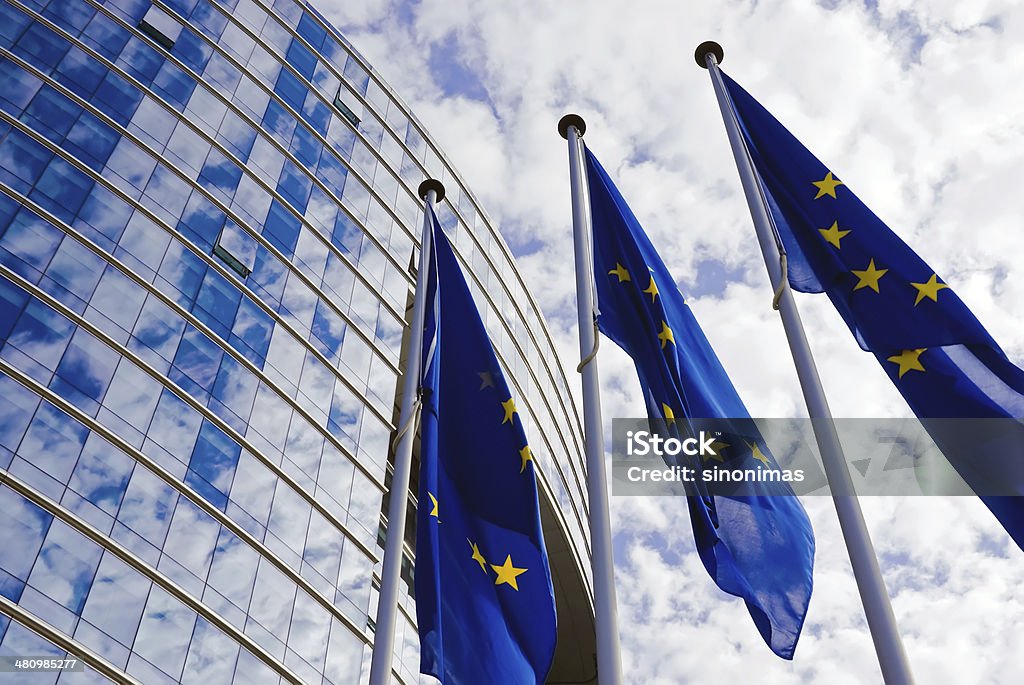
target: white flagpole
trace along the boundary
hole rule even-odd
[[[400,429],[397,438],[388,512],[388,524],[381,575],[381,582],[369,681],[370,685],[388,685],[391,680],[395,632],[401,575],[404,535],[414,438],[416,433],[415,425],[420,407],[418,398],[421,379],[421,364],[425,315],[426,283],[432,231],[430,214],[434,204],[444,199],[445,191],[443,184],[435,179],[429,179],[420,184],[418,194],[425,201],[418,271],[400,409]]]
[[[697,47],[695,57],[699,65],[709,70],[737,166],[771,284],[775,290],[777,303],[823,463],[884,681],[888,685],[912,685],[913,679],[890,601],[830,411],[793,296],[782,268],[784,254],[780,251],[761,192],[760,186],[718,67],[723,55],[722,46],[708,40]]]
[[[599,681],[601,685],[619,685],[622,681],[613,558],[598,371],[595,361],[597,333],[595,324],[594,283],[592,272],[590,215],[583,168],[581,139],[586,127],[582,118],[574,114],[567,114],[558,122],[558,130],[568,144],[572,206],[580,352],[583,359],[578,369],[582,375],[582,385],[588,496],[590,508],[590,526],[595,604],[596,641]]]

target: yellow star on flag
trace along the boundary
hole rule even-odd
[[[770,462],[760,449],[759,446],[756,442],[752,443],[746,443],[751,450],[751,454],[752,458],[762,463],[766,466],[770,467]]]
[[[836,193],[836,187],[844,184],[839,180],[834,178],[832,172],[828,172],[823,180],[819,181],[812,181],[812,184],[818,188],[815,200],[827,195],[833,198],[837,198]]]
[[[504,564],[502,566],[491,564],[492,569],[496,572],[497,576],[495,581],[495,585],[508,584],[518,592],[517,577],[525,573],[528,569],[514,567],[510,555],[508,555]]]
[[[467,542],[471,545],[472,553],[471,559],[478,563],[484,572],[489,575],[486,559],[484,558],[477,545],[467,538]]]
[[[501,404],[504,410],[504,416],[502,424],[504,424],[512,421],[512,417],[517,411],[515,406],[514,399],[511,398]]]
[[[663,417],[667,425],[675,424],[675,417],[672,408],[668,405],[662,402]]]
[[[865,287],[870,288],[879,294],[879,279],[888,272],[888,269],[877,269],[872,258],[866,270],[852,270],[852,273],[859,279],[853,290],[855,291]]]
[[[477,372],[478,377],[481,379],[481,384],[479,390],[483,390],[487,388],[496,388],[493,375],[487,371],[483,371],[481,372]]]
[[[917,283],[911,282],[911,285],[919,291],[914,303],[915,307],[926,297],[937,302],[937,294],[942,289],[948,288],[949,286],[937,280],[937,275],[933,273],[929,280],[924,283]]]
[[[661,332],[657,336],[661,343],[661,348],[665,349],[666,345],[670,342],[675,346],[674,334],[663,319]]]
[[[821,234],[827,242],[833,245],[838,249],[841,248],[840,242],[842,238],[849,234],[850,230],[840,230],[836,220],[829,229],[818,229]]]
[[[528,445],[520,450],[519,454],[521,458],[522,463],[520,473],[524,472],[528,462],[533,461],[533,457],[532,452]]]
[[[887,360],[899,365],[899,371],[898,375],[900,379],[909,371],[919,371],[924,372],[925,370],[919,359],[920,355],[928,348],[913,349],[903,350],[899,355],[891,356]]]
[[[656,298],[659,293],[657,286],[655,282],[652,274],[650,277],[650,283],[647,289],[641,291],[646,294],[650,294],[652,298],[653,303],[656,299]]]
[[[438,502],[436,498],[433,494],[428,491],[428,496],[432,504],[432,508],[429,514],[430,517],[439,518],[439,507]]]
[[[713,459],[724,464],[724,459],[721,453],[732,445],[721,440],[716,439],[711,444],[711,448],[714,454],[706,454],[702,455],[703,460],[706,461]]]
[[[613,275],[617,276],[619,284],[626,281],[632,281],[629,272],[621,264],[617,262],[616,264],[616,268],[608,272],[609,275]]]

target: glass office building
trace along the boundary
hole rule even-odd
[[[364,683],[372,644],[399,381],[403,363],[422,206],[415,189],[427,177],[442,179],[448,192],[438,215],[452,238],[507,374],[540,470],[542,510],[559,604],[559,648],[550,682],[594,682],[592,599],[580,422],[538,309],[496,228],[407,107],[314,8],[296,0],[0,0],[0,656],[73,656],[86,665],[81,673],[0,673],[0,683]],[[402,602],[394,668],[399,683],[420,682],[411,584]],[[402,529],[412,541],[412,513]]]

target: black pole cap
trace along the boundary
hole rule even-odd
[[[443,183],[436,179],[430,178],[423,181],[418,188],[417,193],[420,198],[425,201],[430,190],[436,191],[436,202],[441,202],[445,197],[445,189]]]
[[[698,45],[694,54],[695,60],[700,67],[707,69],[707,54],[714,54],[717,64],[721,64],[724,58],[724,54],[722,46],[714,41],[705,41]]]
[[[558,123],[558,129],[559,133],[564,139],[568,139],[568,128],[573,125],[577,130],[579,136],[584,136],[586,129],[586,124],[582,117],[574,113],[570,113],[563,116]]]

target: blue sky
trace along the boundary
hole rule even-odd
[[[1017,176],[1023,152],[1024,7],[1010,0],[972,2],[889,0],[856,3],[767,0],[744,2],[581,2],[429,0],[408,4],[370,0],[320,0],[319,5],[408,103],[468,182],[519,258],[519,266],[544,310],[571,383],[577,354],[572,266],[566,150],[554,124],[569,110],[588,120],[587,141],[617,183],[669,266],[754,416],[805,416],[796,380],[707,74],[692,61],[696,43],[713,37],[725,47],[724,68],[769,109],[955,288],[1012,359],[1024,365],[1024,246]],[[814,595],[794,662],[776,659],[761,641],[741,602],[718,592],[696,557],[682,500],[637,497],[612,499],[626,681],[667,684],[748,682],[753,672],[760,683],[874,683],[880,676],[831,502],[823,497],[805,500],[818,540]],[[1024,557],[975,498],[870,498],[862,503],[918,683],[1024,682],[1024,662],[1018,657],[1024,614]],[[800,295],[798,303],[836,416],[905,417],[910,412],[871,356],[861,351],[825,298]],[[605,419],[644,413],[631,361],[608,344],[600,355]]]

